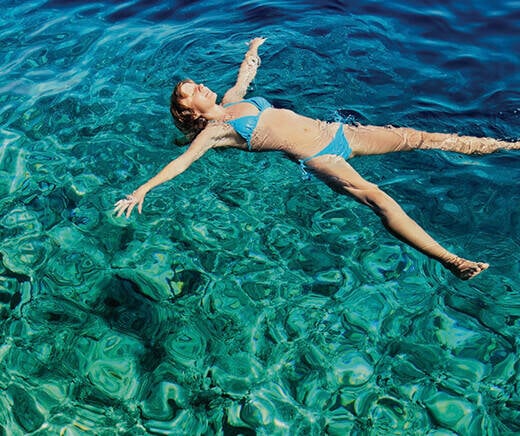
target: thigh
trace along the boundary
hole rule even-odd
[[[360,201],[363,201],[363,193],[377,188],[377,185],[365,179],[347,162],[342,157],[334,155],[322,155],[310,160],[307,164],[319,177],[335,187],[341,189],[342,193],[350,194]]]
[[[349,142],[353,152],[352,156],[356,156],[380,154],[401,151],[409,151],[419,147],[422,142],[422,132],[408,128],[398,128],[390,126],[381,127],[379,126],[355,126],[345,125],[344,130],[345,136]]]

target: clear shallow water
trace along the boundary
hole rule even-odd
[[[69,3],[57,2],[5,2],[0,22],[1,77],[0,214],[0,434],[362,434],[499,435],[520,433],[519,336],[520,156],[511,152],[475,158],[433,151],[357,159],[352,163],[364,176],[381,185],[441,242],[458,253],[491,262],[492,268],[473,282],[461,283],[429,260],[393,239],[367,209],[335,194],[317,180],[302,182],[297,165],[275,154],[252,154],[231,150],[211,152],[178,179],[151,192],[143,215],[126,220],[111,217],[111,205],[180,153],[167,108],[170,90],[178,78],[193,77],[222,94],[233,82],[248,39],[259,34],[269,38],[262,48],[263,64],[251,91],[285,107],[322,119],[354,119],[362,123],[405,125],[422,129],[518,139],[520,115],[519,2],[430,3],[324,2],[255,1],[238,3],[233,8],[222,2],[177,2],[171,7],[159,2]]]

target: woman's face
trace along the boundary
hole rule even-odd
[[[217,95],[202,84],[198,84],[192,81],[188,81],[181,85],[179,90],[180,98],[180,103],[184,106],[192,110],[197,114],[201,115],[204,114],[216,104]]]

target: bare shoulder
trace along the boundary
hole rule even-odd
[[[235,147],[239,146],[239,141],[237,141],[237,135],[233,128],[229,124],[222,122],[210,122],[204,130],[200,132],[196,139],[197,143],[199,141],[205,144],[206,148],[231,147]]]
[[[221,102],[222,106],[227,104],[240,102],[244,98],[244,94],[243,90],[238,90],[236,86],[230,88],[224,95]]]

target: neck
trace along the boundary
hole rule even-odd
[[[206,119],[211,121],[216,120],[222,120],[225,118],[226,114],[226,110],[220,105],[214,105],[213,107],[201,115]]]

